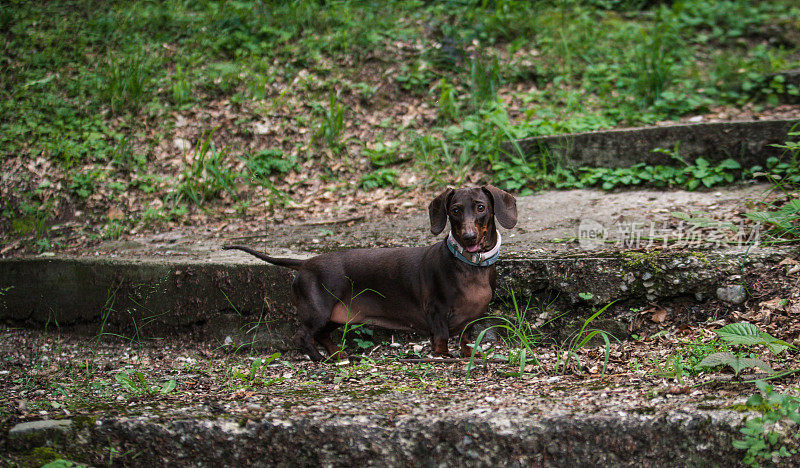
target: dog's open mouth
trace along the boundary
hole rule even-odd
[[[471,253],[475,253],[480,251],[482,247],[482,241],[479,241],[473,245],[467,246],[465,244],[464,248],[467,252]]]

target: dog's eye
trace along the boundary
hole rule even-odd
[[[479,212],[483,212],[485,209],[485,205],[481,203],[478,203],[476,206],[476,210]]]
[[[452,207],[451,209],[451,213],[454,215],[459,215],[461,212],[461,208],[459,207]]]

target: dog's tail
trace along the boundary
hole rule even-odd
[[[280,266],[298,270],[305,261],[298,259],[282,258],[272,257],[254,250],[248,247],[235,245],[222,246],[223,250],[241,250],[267,262]]]

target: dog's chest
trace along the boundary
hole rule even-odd
[[[468,275],[459,282],[459,290],[453,303],[453,313],[463,319],[469,319],[476,318],[486,312],[489,302],[491,301],[493,292],[490,283],[488,275],[481,274],[475,275]]]

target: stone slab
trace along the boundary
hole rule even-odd
[[[730,158],[736,160],[744,167],[763,165],[769,157],[782,155],[784,151],[771,145],[784,143],[789,139],[788,132],[798,124],[797,120],[766,120],[672,125],[608,130],[552,136],[534,137],[517,141],[516,145],[506,144],[505,150],[514,155],[519,151],[531,158],[547,155],[556,163],[569,167],[628,167],[637,164],[681,166],[680,162],[661,152],[652,152],[657,148],[672,150],[677,147],[678,153],[685,162],[692,163],[699,157],[715,162]]]

